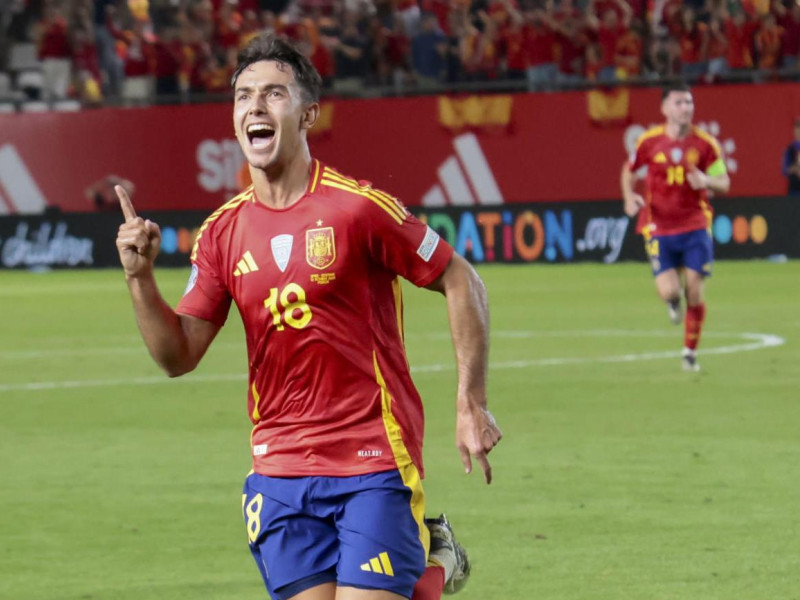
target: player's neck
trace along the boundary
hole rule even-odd
[[[692,128],[692,124],[685,125],[666,123],[666,132],[668,136],[673,139],[679,140],[687,137],[690,133]]]
[[[304,194],[308,186],[310,171],[311,158],[307,148],[304,152],[299,152],[290,163],[283,165],[278,165],[266,170],[250,168],[255,194],[258,200],[271,208],[285,209],[297,202]]]

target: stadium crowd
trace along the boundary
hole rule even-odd
[[[793,73],[800,51],[800,6],[795,0],[515,0],[0,0],[0,99],[16,92],[18,98],[52,101],[70,97],[92,106],[111,100],[129,104],[150,103],[156,95],[160,101],[184,101],[227,90],[238,49],[261,30],[275,30],[297,41],[322,75],[327,89],[341,95],[364,93],[365,89],[423,90],[465,82],[514,82],[518,89],[535,89],[680,77],[693,82],[711,82],[735,76],[758,80]]]

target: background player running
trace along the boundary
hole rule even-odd
[[[686,313],[682,365],[685,370],[699,371],[696,353],[706,312],[704,300],[704,279],[710,275],[713,262],[713,243],[711,235],[712,211],[709,201],[709,192],[725,193],[729,190],[730,182],[719,143],[710,135],[692,124],[694,104],[690,89],[684,85],[674,85],[663,90],[661,110],[666,122],[647,131],[639,138],[634,151],[622,169],[621,184],[625,212],[631,217],[644,210],[642,232],[660,298],[667,303],[672,323],[679,324],[682,318],[681,301],[682,285],[685,289]],[[634,191],[634,172],[647,165],[644,197]]]

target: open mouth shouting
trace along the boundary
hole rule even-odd
[[[248,140],[254,149],[259,150],[265,149],[270,146],[271,143],[275,136],[275,130],[273,126],[265,123],[253,123],[246,127],[246,133]]]

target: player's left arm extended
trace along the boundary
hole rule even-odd
[[[456,355],[458,378],[456,441],[466,472],[470,473],[472,469],[471,457],[475,457],[481,466],[487,483],[491,483],[493,472],[486,456],[501,439],[502,434],[488,408],[486,387],[488,367],[489,333],[489,314],[487,292],[482,280],[472,266],[461,256],[454,254],[443,274],[427,288],[446,295],[450,328]]]

